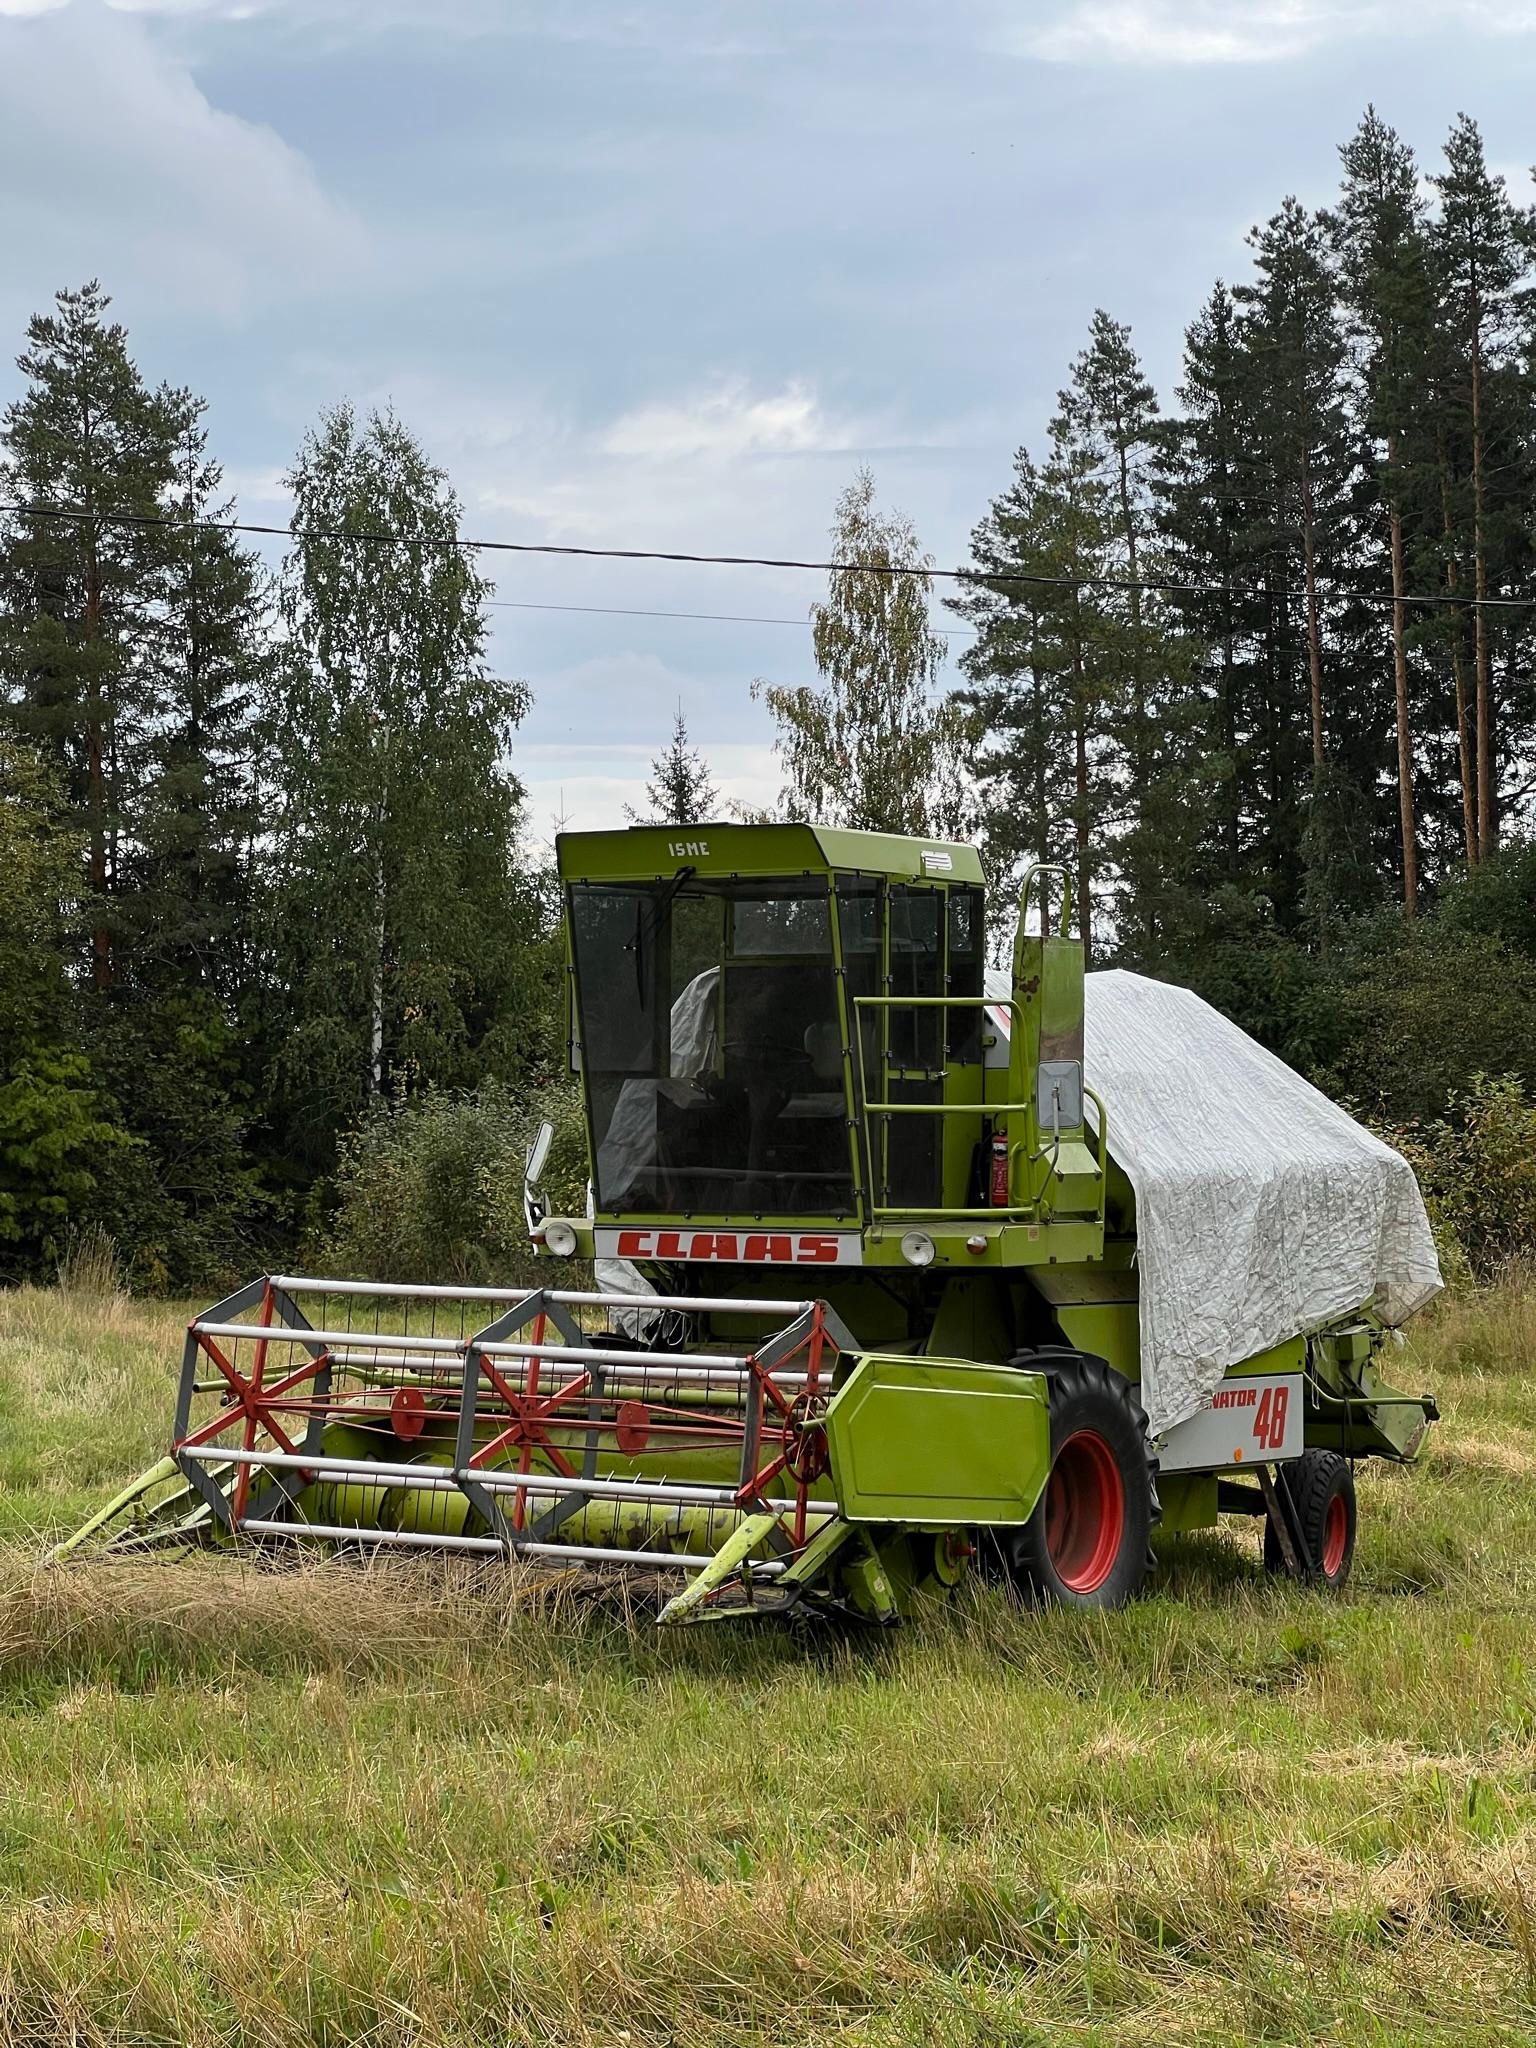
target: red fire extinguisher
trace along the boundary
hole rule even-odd
[[[995,1132],[990,1139],[990,1206],[1004,1208],[1010,1207],[1009,1162],[1009,1148],[1006,1133]]]

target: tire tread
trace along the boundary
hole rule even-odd
[[[1350,1536],[1341,1577],[1332,1583],[1340,1587],[1347,1581],[1352,1564],[1357,1515],[1350,1463],[1338,1452],[1315,1447],[1304,1451],[1300,1459],[1277,1468],[1288,1488],[1312,1557],[1311,1569],[1307,1575],[1313,1583],[1324,1584],[1321,1547],[1327,1505],[1342,1475],[1347,1483],[1350,1523]],[[1264,1563],[1269,1571],[1290,1574],[1274,1530],[1266,1518],[1264,1534]]]
[[[1157,1489],[1157,1462],[1150,1446],[1146,1418],[1137,1386],[1098,1355],[1055,1345],[1015,1353],[1009,1363],[1017,1369],[1043,1374],[1050,1385],[1052,1416],[1052,1456],[1058,1448],[1055,1418],[1075,1401],[1107,1399],[1119,1408],[1145,1459],[1145,1493],[1140,1497],[1145,1509],[1147,1540],[1141,1557],[1128,1572],[1118,1563],[1105,1596],[1074,1596],[1058,1585],[1043,1554],[1044,1495],[1028,1523],[1000,1545],[1006,1570],[1018,1591],[1028,1599],[1056,1604],[1095,1607],[1118,1606],[1138,1592],[1154,1562],[1149,1536],[1162,1515]],[[1129,1511],[1136,1512],[1134,1479],[1126,1472]]]

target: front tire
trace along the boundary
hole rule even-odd
[[[1313,1566],[1309,1581],[1334,1591],[1343,1587],[1350,1575],[1357,1533],[1357,1504],[1352,1466],[1337,1452],[1316,1448],[1305,1451],[1300,1459],[1276,1468],[1276,1485],[1288,1488]],[[1264,1536],[1264,1566],[1270,1573],[1290,1573],[1272,1522],[1266,1517]]]
[[[1034,1602],[1103,1610],[1121,1606],[1142,1588],[1150,1563],[1150,1533],[1158,1514],[1154,1462],[1149,1453],[1145,1415],[1133,1385],[1101,1359],[1085,1354],[1059,1353],[1046,1360],[1023,1355],[1013,1361],[1022,1368],[1047,1371],[1050,1386],[1051,1470],[1036,1509],[1022,1529],[1000,1534],[999,1545],[1006,1570],[1021,1594]]]

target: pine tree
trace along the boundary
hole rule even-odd
[[[1322,768],[1327,752],[1322,606],[1318,564],[1331,530],[1342,528],[1350,449],[1343,383],[1345,349],[1338,316],[1336,290],[1320,221],[1290,197],[1268,223],[1249,237],[1255,253],[1256,283],[1239,287],[1234,295],[1249,312],[1245,342],[1263,394],[1253,416],[1264,432],[1263,450],[1273,495],[1274,540],[1281,550],[1293,541],[1300,557],[1311,748],[1314,771]]]
[[[666,823],[695,826],[716,817],[720,801],[702,754],[690,746],[686,719],[679,703],[668,747],[651,762],[652,779],[647,786],[648,811],[643,814],[626,805],[626,814],[634,823]]]
[[[1494,628],[1487,602],[1494,592],[1495,566],[1513,514],[1507,491],[1514,462],[1513,442],[1522,399],[1518,363],[1532,216],[1511,204],[1503,178],[1489,171],[1477,124],[1462,114],[1445,145],[1446,170],[1433,179],[1441,204],[1430,235],[1444,351],[1441,401],[1449,415],[1450,434],[1465,445],[1464,477],[1447,477],[1447,540],[1454,551],[1457,525],[1465,520],[1472,560],[1475,707],[1473,712],[1477,856],[1484,859],[1497,848],[1499,835],[1496,712],[1493,672]],[[1451,511],[1461,499],[1465,513]]]
[[[1346,177],[1332,224],[1350,318],[1359,353],[1360,398],[1366,435],[1378,453],[1378,486],[1387,515],[1392,602],[1391,621],[1402,894],[1405,914],[1412,919],[1418,906],[1418,861],[1407,611],[1408,568],[1405,526],[1427,463],[1427,401],[1434,307],[1424,203],[1413,153],[1370,108],[1355,136],[1340,151]]]
[[[1263,892],[1272,885],[1273,852],[1261,824],[1266,809],[1255,781],[1258,752],[1253,710],[1262,693],[1258,655],[1264,632],[1264,601],[1246,593],[1255,573],[1248,542],[1259,520],[1252,429],[1245,408],[1248,364],[1238,311],[1228,287],[1219,282],[1186,335],[1178,414],[1160,428],[1154,479],[1158,542],[1172,590],[1168,605],[1188,638],[1206,649],[1205,678],[1210,703],[1203,764],[1210,805],[1200,876],[1208,889],[1245,886]]]
[[[489,1072],[512,1076],[545,1024],[545,911],[535,883],[517,855],[524,791],[507,764],[507,749],[529,700],[525,685],[495,677],[486,661],[488,584],[457,540],[460,507],[445,477],[393,414],[372,415],[362,426],[344,405],[325,415],[303,443],[290,478],[298,538],[280,579],[287,654],[270,701],[266,937],[278,1097],[299,1165],[328,1165],[337,1133],[386,1088],[419,1082],[466,1086]],[[347,538],[380,531],[407,538],[386,544]]]
[[[1289,198],[1267,224],[1250,235],[1257,277],[1233,291],[1244,311],[1245,415],[1258,468],[1260,512],[1247,543],[1265,590],[1266,745],[1271,813],[1279,817],[1295,802],[1291,739],[1298,712],[1309,742],[1310,772],[1305,814],[1298,817],[1301,891],[1287,909],[1300,911],[1326,948],[1338,919],[1374,900],[1378,805],[1386,730],[1376,692],[1356,686],[1371,628],[1365,607],[1346,605],[1331,592],[1352,586],[1359,567],[1361,449],[1348,404],[1345,343],[1336,280],[1322,220]]]
[[[877,511],[872,473],[863,469],[838,500],[831,537],[834,560],[862,566],[833,571],[826,603],[812,606],[813,655],[827,685],[824,689],[755,683],[752,692],[764,700],[779,726],[777,746],[786,774],[783,802],[788,814],[852,828],[918,835],[940,832],[959,837],[965,829],[972,733],[957,704],[937,695],[946,642],[930,628],[929,609],[931,556],[922,552],[909,519]],[[890,574],[893,567],[918,573]]]

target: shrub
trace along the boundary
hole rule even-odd
[[[1423,1195],[1442,1275],[1447,1287],[1455,1288],[1473,1279],[1469,1258],[1436,1187],[1436,1159],[1430,1148],[1429,1133],[1417,1123],[1394,1126],[1366,1119],[1378,1136],[1403,1155],[1413,1169]],[[1355,1106],[1346,1104],[1356,1114]]]
[[[1536,1084],[1536,962],[1513,953],[1496,937],[1432,925],[1408,934],[1396,918],[1361,930],[1350,952],[1336,959],[1328,1000],[1336,1012],[1343,1041],[1333,1056],[1310,1071],[1327,1092],[1349,1097],[1396,1123],[1445,1117],[1449,1098],[1477,1073],[1512,1074]]]
[[[1512,1077],[1493,1079],[1479,1073],[1465,1091],[1451,1094],[1447,1114],[1428,1130],[1432,1188],[1437,1205],[1464,1248],[1474,1274],[1486,1279],[1507,1263],[1536,1255],[1536,1102],[1520,1081]]]
[[[1508,1265],[1536,1258],[1536,1101],[1517,1077],[1492,1078],[1478,1073],[1464,1091],[1452,1091],[1443,1117],[1382,1128],[1380,1134],[1406,1156],[1418,1175],[1447,1280],[1492,1278]]]
[[[556,1141],[545,1177],[546,1191],[555,1208],[580,1215],[585,1207],[586,1155],[577,1090],[570,1083],[550,1083],[531,1101],[497,1083],[487,1082],[471,1092],[428,1091],[381,1104],[343,1141],[331,1191],[335,1209],[315,1248],[320,1264],[340,1274],[384,1280],[476,1285],[531,1284],[549,1272],[535,1273],[522,1208],[523,1165],[528,1145],[546,1116],[556,1127]]]

